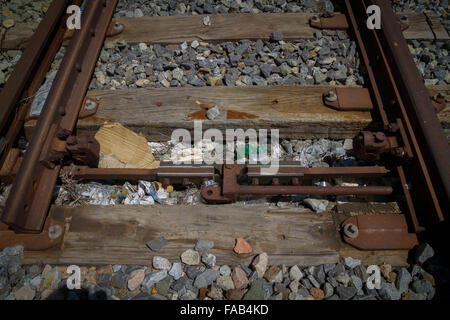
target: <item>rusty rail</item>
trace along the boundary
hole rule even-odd
[[[47,11],[45,16],[32,37],[27,47],[6,84],[0,95],[0,101],[1,105],[0,112],[0,132],[3,134],[4,129],[17,105],[23,91],[30,82],[34,72],[39,66],[41,62],[41,58],[45,55],[48,48],[60,22],[61,18],[64,14],[70,0],[53,1]]]
[[[65,140],[69,137],[73,130],[91,77],[106,35],[114,11],[118,0],[102,0],[100,1],[88,1],[82,19],[82,27],[74,33],[47,99],[21,166],[14,182],[1,219],[5,223],[20,231],[36,233],[40,232],[44,225],[53,190],[59,173],[60,164],[51,157],[56,153],[64,151],[66,144]]]
[[[429,222],[436,223],[443,221],[442,212],[449,212],[450,189],[450,149],[446,138],[435,112],[433,103],[416,66],[412,58],[406,42],[399,27],[395,22],[395,17],[386,0],[374,0],[373,4],[379,5],[383,13],[381,18],[382,29],[378,32],[380,44],[385,50],[385,56],[392,71],[391,76],[395,83],[402,101],[398,105],[401,109],[403,117],[410,121],[410,134],[415,136],[422,158],[417,154],[420,162],[421,170],[427,169],[429,178],[424,174],[425,182],[419,177],[417,184],[427,183],[436,194],[436,199],[431,195],[429,199],[419,198],[425,201],[424,210],[428,209],[427,200],[432,200],[435,206]]]
[[[319,26],[352,27],[367,71],[373,104],[353,104],[351,91],[334,93],[342,100],[330,106],[340,109],[364,108],[372,111],[382,122],[381,132],[364,131],[354,139],[355,150],[362,158],[372,161],[384,160],[390,169],[378,166],[366,167],[302,168],[292,164],[281,164],[278,173],[272,176],[261,176],[261,166],[225,165],[221,167],[205,166],[176,166],[164,165],[155,170],[135,169],[106,169],[90,168],[84,165],[97,166],[99,145],[92,137],[76,137],[73,133],[101,47],[108,32],[115,32],[110,22],[118,0],[88,1],[82,19],[82,28],[74,33],[36,127],[29,147],[21,164],[1,218],[0,231],[7,235],[10,242],[16,235],[15,231],[23,234],[17,237],[33,248],[33,237],[24,233],[38,233],[45,245],[53,245],[54,229],[63,228],[46,218],[53,190],[65,157],[68,156],[85,166],[64,167],[77,179],[123,180],[163,180],[163,185],[178,183],[186,185],[214,180],[219,183],[204,186],[201,193],[205,201],[213,203],[226,203],[236,201],[239,195],[392,195],[393,189],[387,186],[325,187],[304,184],[314,179],[383,177],[392,170],[397,172],[408,209],[408,218],[414,232],[422,232],[428,225],[444,221],[443,211],[448,212],[450,182],[449,175],[449,148],[434,111],[434,106],[410,55],[398,21],[386,0],[345,1],[348,20],[342,15],[312,22]],[[363,249],[384,249],[407,248],[417,243],[417,236],[409,231],[404,215],[382,217],[376,215],[347,220],[344,225],[345,241]],[[15,88],[7,87],[1,97],[7,101],[6,108],[0,109],[0,126],[2,132],[27,84],[34,91],[40,80],[30,81],[32,72],[37,70],[37,80],[45,73],[46,66],[38,67],[37,62],[43,57],[47,64],[58,45],[44,55],[52,35],[59,42],[63,34],[60,28],[55,37],[56,17],[60,16],[69,1],[54,1],[35,41],[39,46],[35,56],[29,47],[24,55],[30,59],[30,63],[21,63],[22,67],[15,71],[12,78],[21,84]],[[366,25],[366,8],[372,4],[378,5],[382,11],[382,30],[367,30]],[[17,135],[17,128],[8,130],[7,143]],[[20,124],[24,115],[22,107],[14,123]],[[360,97],[368,100],[368,90],[358,90]],[[6,224],[15,230],[5,229]]]
[[[328,178],[335,177],[350,178],[366,176],[381,176],[389,171],[379,167],[372,167],[314,168],[303,168],[296,166],[285,167],[277,174],[271,177],[271,185],[260,185],[260,179],[258,178],[261,167],[258,166],[248,167],[249,177],[251,180],[251,185],[239,184],[238,179],[246,168],[236,164],[225,164],[222,169],[222,182],[221,186],[214,185],[203,188],[201,193],[203,198],[208,202],[213,203],[228,203],[237,201],[238,196],[249,195],[263,195],[267,196],[276,195],[294,195],[298,194],[305,195],[388,195],[392,194],[392,188],[387,186],[362,186],[354,187],[332,186],[323,187],[319,186],[302,185],[302,177],[315,178]],[[280,179],[288,176],[290,185],[282,185]]]
[[[200,184],[205,180],[213,180],[216,174],[214,166],[184,166],[178,165],[172,166],[169,164],[162,164],[159,168],[153,169],[141,169],[119,168],[115,169],[97,168],[92,168],[85,166],[75,166],[65,167],[62,169],[69,172],[74,179],[79,180],[120,180],[127,181],[148,180],[153,181],[155,180],[162,181],[166,179],[166,184],[174,184],[181,183],[186,184],[186,179],[193,183]]]
[[[441,194],[439,201],[435,191],[443,186],[442,179],[447,177],[445,184],[449,184],[448,177],[448,146],[439,122],[434,111],[434,106],[419,74],[407,47],[406,41],[403,37],[399,23],[390,6],[386,0],[371,0],[353,1],[345,0],[348,16],[362,55],[370,83],[371,92],[377,106],[377,115],[382,121],[384,132],[374,133],[374,139],[370,138],[370,134],[366,132],[353,142],[360,151],[371,150],[372,156],[379,157],[380,153],[388,153],[392,162],[398,173],[408,209],[408,217],[414,232],[422,232],[426,226],[443,220],[441,205],[448,206],[448,197]],[[380,5],[382,22],[380,30],[368,30],[365,19],[356,19],[356,17],[367,17],[366,10],[368,6],[373,4]],[[443,173],[429,170],[434,166],[431,158],[441,157],[439,167]],[[441,150],[430,155],[428,147],[437,141]]]
[[[31,47],[28,47],[24,54],[27,60],[20,60],[14,70],[14,74],[19,72],[19,76],[9,78],[14,87],[11,91],[8,84],[7,85],[2,93],[0,100],[0,104],[7,107],[1,110],[5,112],[0,116],[8,119],[7,108],[14,106],[16,108],[15,112],[11,112],[9,125],[4,127],[1,131],[5,138],[6,144],[0,155],[0,181],[4,182],[11,183],[22,158],[22,152],[18,149],[13,149],[13,146],[23,128],[24,124],[28,117],[31,106],[35,95],[45,78],[63,41],[64,36],[67,30],[66,22],[67,16],[64,11],[59,10],[64,1],[59,2],[55,0],[55,4],[52,4],[40,25],[32,40],[40,44],[36,51],[32,41]],[[59,25],[53,33],[49,36],[49,32],[48,28],[52,27],[56,20]],[[81,0],[73,0],[69,2],[80,6]],[[23,90],[18,99],[14,90]],[[28,52],[32,47],[33,57],[29,59],[30,54]],[[5,90],[9,90],[9,94],[3,94]],[[54,9],[57,2],[58,12]],[[45,48],[43,53],[40,48]],[[30,62],[34,62],[31,66]],[[29,69],[33,70],[29,73]]]

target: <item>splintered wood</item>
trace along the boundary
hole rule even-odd
[[[104,124],[98,131],[95,136],[100,145],[100,159],[99,168],[135,168],[154,169],[159,167],[160,162],[155,160],[145,137],[130,130],[118,123],[113,124]]]

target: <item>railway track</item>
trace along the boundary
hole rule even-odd
[[[252,13],[131,18],[113,17],[118,0],[87,2],[82,15],[82,29],[67,32],[65,10],[69,4],[80,5],[81,1],[63,0],[52,3],[34,35],[27,33],[7,34],[2,43],[5,48],[15,47],[24,41],[29,44],[1,93],[0,125],[3,143],[0,179],[13,185],[1,214],[0,233],[0,249],[21,243],[27,252],[26,261],[65,264],[78,263],[82,256],[85,264],[145,264],[151,258],[144,255],[146,239],[152,235],[174,233],[173,237],[195,239],[199,236],[214,238],[225,247],[229,246],[230,235],[248,234],[255,246],[280,264],[312,264],[335,263],[342,255],[352,255],[377,264],[387,260],[398,266],[406,264],[406,252],[422,242],[425,235],[445,223],[449,200],[448,141],[444,131],[449,120],[444,113],[446,87],[426,87],[410,53],[406,39],[425,38],[448,40],[448,33],[441,25],[419,14],[395,14],[386,0],[342,1],[342,12],[329,16],[301,13]],[[315,31],[337,30],[348,35],[357,46],[362,83],[348,86],[337,83],[318,86],[311,83],[282,84],[275,82],[265,86],[220,86],[217,82],[207,87],[184,86],[181,80],[165,89],[163,81],[150,88],[107,90],[90,90],[93,74],[97,80],[98,61],[108,45],[125,41],[126,45],[161,44],[167,47],[196,42],[222,43],[245,39],[270,41],[274,31],[281,31],[286,42],[300,45],[300,39],[315,39]],[[363,165],[356,166],[304,168],[298,161],[280,162],[275,173],[264,173],[270,165],[232,163],[185,165],[163,162],[156,168],[99,168],[100,146],[93,133],[106,122],[118,122],[135,131],[141,131],[149,141],[165,141],[176,128],[191,134],[200,119],[204,129],[240,129],[279,130],[279,137],[293,139],[353,139],[353,153]],[[178,191],[194,184],[201,192],[202,204],[192,210],[182,205],[127,208],[79,207],[72,208],[52,206],[54,191],[62,172],[69,172],[74,179],[104,181],[160,181],[162,189],[173,185]],[[376,199],[381,196],[399,203],[402,212],[361,212],[351,215],[338,205],[334,214],[327,212],[314,218],[295,209],[272,209],[233,204],[244,197],[303,196],[353,196],[357,199]],[[34,96],[45,79],[61,46],[67,47],[40,115],[31,119],[29,114],[32,103],[27,97]],[[367,9],[372,4],[381,8],[381,30],[367,29]],[[370,182],[363,185],[317,185],[314,181],[330,179],[363,179]],[[216,253],[221,261],[228,264],[249,260],[218,249]],[[217,104],[225,109],[225,117],[210,121],[205,114]],[[172,258],[192,244],[182,241],[167,252],[166,257]],[[30,141],[25,153],[17,148],[17,141],[22,132]],[[246,221],[265,221],[252,232]],[[204,227],[196,225],[201,220],[209,221]],[[92,241],[97,243],[96,250],[90,250]],[[204,23],[207,16],[212,24]]]

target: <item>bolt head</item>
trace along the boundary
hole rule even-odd
[[[385,134],[382,132],[377,132],[375,136],[375,138],[379,141],[384,141],[386,138]]]
[[[343,228],[344,235],[348,237],[353,239],[357,237],[359,232],[358,227],[355,225],[351,223],[347,223],[349,224],[344,225],[344,230]]]
[[[52,240],[55,240],[59,238],[62,234],[62,230],[61,226],[57,225],[52,225],[54,226],[49,227],[48,233],[48,237]]]
[[[337,96],[335,92],[332,90],[330,91],[326,94],[325,99],[330,102],[333,102],[337,100]]]

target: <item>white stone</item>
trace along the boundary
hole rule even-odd
[[[199,42],[196,40],[195,40],[191,43],[191,47],[194,49],[198,47],[199,46]]]
[[[200,256],[198,252],[191,249],[189,249],[182,253],[181,258],[182,262],[189,265],[198,265],[200,262]]]
[[[297,265],[293,265],[295,266],[292,266],[289,272],[289,276],[292,281],[297,280],[297,281],[303,278],[303,274]]]
[[[353,148],[353,139],[345,139],[344,141],[343,148],[346,150],[352,150]]]
[[[168,259],[162,257],[156,256],[154,256],[153,261],[153,266],[155,269],[164,270],[170,270],[172,266]]]

